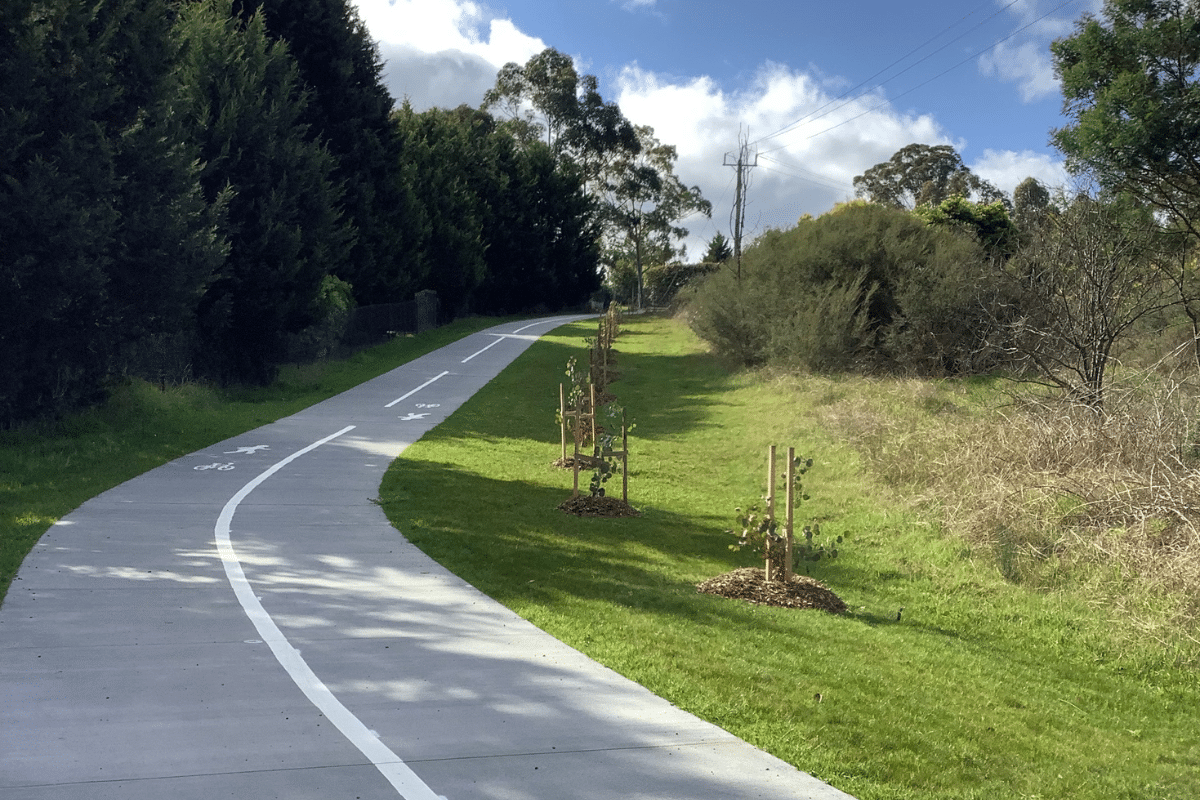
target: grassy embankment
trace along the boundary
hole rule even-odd
[[[196,385],[159,388],[138,380],[117,388],[107,406],[57,422],[32,425],[16,431],[0,432],[0,600],[6,592],[23,558],[52,523],[91,497],[170,460],[296,412],[475,331],[499,322],[481,318],[462,321],[418,336],[403,337],[359,353],[346,360],[285,367],[276,382],[269,388],[227,391]]]
[[[554,635],[672,701],[863,800],[882,798],[1196,798],[1200,793],[1200,681],[1186,636],[1167,647],[1128,615],[1168,614],[1155,598],[1116,607],[1083,571],[1070,579],[1017,586],[1014,563],[996,548],[944,530],[937,504],[916,504],[906,459],[930,459],[951,441],[919,434],[944,419],[982,420],[999,391],[987,381],[932,383],[846,379],[768,379],[724,371],[678,323],[653,318],[628,321],[616,343],[619,377],[612,389],[637,426],[631,440],[631,502],[644,512],[640,518],[580,519],[555,510],[569,493],[570,474],[550,466],[558,454],[557,385],[570,355],[585,357],[590,325],[566,326],[541,342],[393,465],[380,494],[386,511],[402,532],[452,570]],[[847,616],[759,607],[695,592],[694,583],[752,562],[752,555],[729,552],[734,507],[756,498],[764,483],[765,449],[771,444],[795,446],[817,462],[804,481],[812,499],[799,510],[799,520],[820,519],[826,532],[847,534],[840,556],[813,571],[849,604]]]
[[[1049,575],[1039,591],[1012,584],[1014,579],[1050,569],[1051,559],[1027,565],[1005,539],[993,546],[947,533],[909,502],[924,473],[912,465],[935,459],[954,440],[930,433],[945,419],[982,423],[996,389],[988,384],[807,379],[781,382],[726,374],[678,325],[658,320],[631,321],[617,343],[622,376],[614,389],[634,419],[632,501],[646,513],[638,519],[580,520],[553,509],[566,495],[570,476],[549,466],[559,447],[553,416],[557,384],[569,355],[583,355],[588,326],[567,327],[534,348],[450,420],[409,451],[389,476],[382,498],[400,528],[456,571],[551,632],[688,709],[862,798],[1191,798],[1200,795],[1196,651],[1160,633],[1171,622],[1170,603],[1119,576],[1105,582]],[[107,408],[52,426],[0,434],[0,582],[6,587],[21,559],[48,525],[87,498],[157,464],[294,412],[488,323],[480,319],[360,354],[348,362],[288,369],[271,389],[230,393],[195,387],[160,390],[138,383],[119,391]],[[853,609],[843,617],[756,607],[695,593],[692,584],[751,560],[727,551],[733,506],[754,498],[761,487],[765,446],[794,444],[818,462],[806,481],[813,499],[799,514],[850,536],[839,559],[816,570]],[[1121,604],[1110,602],[1113,586],[1125,586]],[[963,506],[964,497],[944,497],[947,508]]]

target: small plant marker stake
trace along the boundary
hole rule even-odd
[[[784,581],[790,585],[793,577],[793,534],[795,447],[789,447],[787,451],[786,484],[786,540],[784,566]]]
[[[768,461],[768,472],[766,504],[766,516],[767,520],[773,521],[775,512],[776,454],[776,446],[772,444],[769,448]],[[773,565],[771,554],[771,532],[768,528],[764,546],[765,554],[765,577],[768,582],[774,580]]]

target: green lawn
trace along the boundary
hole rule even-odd
[[[1200,798],[1200,682],[1196,671],[1174,666],[1198,661],[1143,638],[1079,590],[1035,592],[1004,581],[993,554],[975,551],[911,509],[897,490],[879,483],[829,420],[862,413],[863,395],[908,416],[973,406],[989,389],[982,384],[937,384],[918,405],[889,392],[889,382],[833,379],[775,380],[724,371],[677,322],[643,317],[627,321],[617,343],[619,379],[613,389],[637,426],[631,439],[631,499],[642,517],[604,520],[572,518],[554,507],[569,495],[570,474],[550,466],[558,454],[557,387],[569,356],[585,357],[591,323],[564,327],[542,341],[393,465],[380,498],[398,528],[453,570],[548,631],[680,705],[860,798]],[[359,354],[346,362],[289,368],[270,389],[232,393],[197,387],[159,389],[136,381],[120,389],[105,409],[50,425],[0,434],[0,588],[6,588],[21,560],[48,525],[93,495],[158,464],[298,410],[497,320],[473,320]],[[765,449],[769,444],[794,445],[817,462],[805,481],[812,500],[800,508],[799,520],[820,519],[826,532],[847,534],[840,557],[815,571],[852,609],[846,616],[758,607],[694,592],[695,583],[754,560],[728,549],[734,507],[756,498],[764,481]],[[930,453],[932,443],[876,439],[870,447]]]
[[[641,518],[579,519],[555,509],[570,494],[570,473],[551,466],[558,454],[557,389],[569,356],[585,357],[591,323],[563,327],[537,344],[447,421],[405,452],[385,477],[380,499],[398,529],[447,567],[544,629],[677,704],[859,798],[1200,798],[1200,682],[1155,643],[1113,631],[1113,619],[1071,591],[1035,592],[1005,582],[991,557],[978,556],[867,476],[855,451],[816,421],[864,383],[766,381],[755,375],[730,375],[675,321],[640,317],[626,322],[616,343],[619,379],[612,389],[637,426],[631,439],[630,498]],[[805,482],[812,499],[797,514],[847,538],[837,561],[820,563],[815,573],[849,604],[847,616],[761,607],[696,593],[695,583],[753,561],[752,554],[730,552],[733,508],[757,497],[765,481],[766,447],[793,445],[816,461]],[[943,390],[961,403],[980,387],[946,385]]]

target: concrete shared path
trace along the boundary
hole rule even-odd
[[[425,557],[394,530],[372,500],[388,463],[501,371],[538,336],[573,317],[503,325],[475,334],[291,417],[166,464],[89,501],[50,529],[26,560],[0,609],[0,798],[7,800],[347,799],[474,800],[815,798],[825,800],[849,797],[653,695],[538,630]]]

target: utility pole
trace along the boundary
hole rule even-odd
[[[732,153],[725,153],[724,166],[736,166],[736,180],[735,203],[731,219],[731,225],[733,232],[736,278],[740,283],[741,273],[741,243],[745,212],[745,192],[748,185],[744,175],[748,169],[757,166],[757,153],[755,153],[753,163],[749,162],[749,146],[746,137],[740,137],[739,148],[735,162],[731,162]]]

